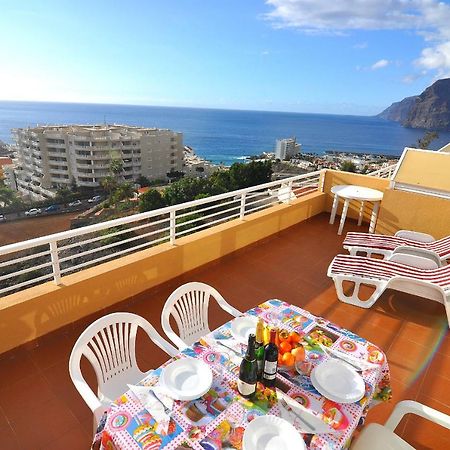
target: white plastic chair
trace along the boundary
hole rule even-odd
[[[294,200],[297,198],[291,187],[286,184],[282,184],[279,189],[272,190],[268,189],[268,194],[282,203],[288,203],[292,200]]]
[[[204,283],[198,282],[190,282],[179,287],[168,298],[164,306],[161,317],[162,327],[168,338],[181,350],[189,346],[210,332],[208,321],[208,311],[209,301],[212,296],[215,299],[221,308],[236,317],[242,314],[240,311],[230,305],[220,294],[216,289]],[[170,316],[173,315],[179,331],[179,336],[174,332],[170,324]]]
[[[405,414],[415,414],[442,426],[450,430],[450,416],[415,401],[406,400],[398,403],[391,414],[384,426],[379,424],[373,423],[366,426],[361,433],[355,442],[351,447],[351,450],[415,450],[412,446],[395,434],[395,430]]]
[[[110,314],[95,321],[80,335],[71,352],[69,363],[69,370],[70,376],[77,390],[94,414],[94,430],[109,404],[116,399],[127,390],[127,384],[135,384],[144,378],[146,374],[139,369],[136,361],[135,346],[138,327],[142,328],[153,342],[170,356],[173,356],[179,352],[161,336],[147,320],[133,313],[122,312]],[[98,395],[94,394],[82,375],[80,364],[83,355],[88,359],[94,369],[98,384]]]

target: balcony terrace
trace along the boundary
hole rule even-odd
[[[339,224],[328,225],[331,202],[330,187],[336,184],[360,184],[385,190],[377,230],[388,233],[399,228],[417,228],[441,236],[448,225],[438,219],[448,209],[448,201],[411,193],[393,192],[388,188],[389,182],[380,178],[326,171],[311,190],[302,185],[302,196],[291,201],[281,197],[278,204],[249,212],[237,218],[158,245],[64,276],[55,284],[51,281],[4,297],[0,302],[1,319],[0,366],[0,440],[2,449],[88,449],[92,438],[92,414],[73,386],[68,374],[68,358],[74,343],[86,326],[99,317],[114,311],[132,311],[148,319],[161,334],[160,315],[164,302],[175,288],[188,281],[203,281],[215,287],[233,305],[243,311],[271,298],[278,298],[299,306],[349,329],[377,345],[386,352],[392,376],[393,398],[392,403],[379,405],[369,412],[366,421],[384,423],[395,403],[403,399],[415,399],[450,415],[450,336],[443,305],[421,298],[388,290],[372,308],[364,309],[338,302],[333,282],[326,275],[328,264],[337,253],[345,253],[342,247],[343,236],[336,235]],[[418,449],[450,448],[450,432],[419,418],[407,416],[396,431]],[[143,371],[158,366],[168,357],[138,335],[138,361]],[[213,329],[230,318],[214,304],[210,310],[210,324]],[[351,205],[344,232],[361,230],[356,224],[358,205]],[[95,376],[87,363],[83,370],[89,382],[95,386]],[[417,211],[428,210],[427,218],[411,214],[411,204]],[[398,197],[405,207],[398,209]]]

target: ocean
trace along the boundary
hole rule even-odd
[[[115,123],[150,127],[167,128],[184,133],[184,144],[193,148],[199,156],[217,163],[231,164],[252,155],[273,151],[276,139],[291,137],[295,136],[305,152],[321,153],[331,150],[364,153],[400,155],[405,146],[413,146],[424,133],[423,130],[406,129],[394,122],[389,122],[375,117],[320,114],[232,110],[145,106],[23,102],[0,102],[0,139],[8,143],[12,143],[11,128],[49,124],[72,124]],[[450,142],[450,133],[440,133],[439,139],[433,142],[431,148],[436,149]]]

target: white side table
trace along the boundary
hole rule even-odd
[[[375,228],[380,203],[383,197],[383,193],[377,190],[361,186],[351,185],[337,185],[332,187],[331,191],[334,195],[334,199],[330,219],[330,224],[334,223],[340,197],[344,200],[344,204],[341,217],[338,235],[341,235],[344,225],[350,201],[352,200],[361,201],[361,206],[359,212],[358,226],[360,226],[362,222],[364,208],[365,202],[373,202],[373,206],[369,229],[369,233],[373,233]]]

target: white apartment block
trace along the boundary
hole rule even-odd
[[[181,133],[165,129],[148,128],[113,124],[115,125],[82,125],[40,126],[13,130],[17,146],[16,173],[17,187],[20,192],[37,199],[54,197],[58,188],[69,187],[75,183],[80,187],[96,188],[100,186],[103,179],[109,175],[111,162],[117,159],[123,163],[123,180],[131,182],[141,175],[153,180],[166,180],[168,171],[183,171],[183,137]]]
[[[296,144],[296,138],[281,139],[276,141],[275,156],[277,159],[284,160],[289,158],[301,152],[301,144]]]

